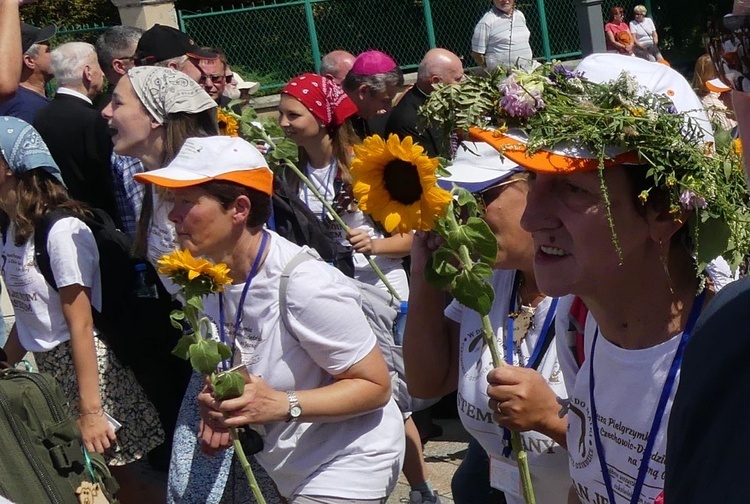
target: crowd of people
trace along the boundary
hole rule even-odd
[[[410,487],[409,504],[440,503],[424,459],[423,439],[413,413],[455,391],[459,418],[472,440],[451,484],[454,502],[465,504],[526,503],[510,432],[521,432],[537,503],[706,502],[705,491],[686,492],[681,473],[714,474],[694,449],[704,432],[717,442],[707,460],[729,472],[719,454],[732,424],[707,418],[689,390],[710,394],[703,384],[697,345],[708,355],[719,328],[739,335],[746,285],[725,261],[745,239],[743,221],[732,221],[748,199],[733,192],[736,177],[716,182],[712,150],[722,137],[743,138],[750,126],[750,106],[712,54],[698,58],[692,84],[665,63],[654,23],[639,4],[629,25],[621,7],[613,7],[605,27],[607,53],[586,56],[572,71],[556,66],[545,78],[568,103],[591,102],[580,108],[610,136],[568,128],[562,120],[513,130],[513,118],[530,117],[550,101],[510,82],[517,75],[531,76],[544,67],[533,59],[525,17],[512,0],[494,0],[473,31],[472,58],[490,73],[500,66],[511,75],[494,93],[494,110],[452,135],[421,117],[442,88],[455,89],[457,110],[472,99],[461,94],[466,78],[462,59],[444,48],[427,51],[409,88],[397,60],[382,51],[333,51],[322,57],[319,74],[305,73],[289,80],[279,94],[278,126],[298,148],[298,163],[274,174],[269,167],[269,145],[221,134],[216,111],[252,107],[248,96],[260,87],[235,73],[221,48],[200,46],[177,29],[157,24],[146,31],[119,25],[102,32],[95,45],[79,42],[55,43],[56,26],[36,27],[19,22],[19,0],[0,0],[0,169],[1,273],[16,315],[2,352],[12,365],[32,351],[39,371],[53,375],[65,389],[87,450],[104,455],[120,485],[120,503],[256,503],[234,452],[230,428],[261,439],[249,460],[267,503],[386,503],[402,472]],[[433,232],[390,232],[359,207],[353,191],[352,164],[355,148],[372,135],[409,137],[429,155],[452,161],[439,185],[472,192],[498,245],[488,277],[495,294],[488,316],[505,366],[495,367],[483,338],[485,319],[429,282],[430,255],[442,242]],[[183,331],[169,326],[168,314],[180,286],[164,274],[152,279],[168,308],[162,321],[144,321],[154,329],[149,357],[125,359],[93,320],[102,309],[102,260],[92,226],[92,209],[102,210],[132,243],[133,257],[158,269],[160,258],[179,248],[229,267],[233,281],[222,291],[203,300],[215,339],[233,348],[228,364],[246,371],[242,396],[221,402],[206,379],[170,353]],[[402,372],[395,383],[362,307],[363,293],[346,275],[405,301]],[[294,199],[348,256],[348,270],[313,260],[288,266],[309,249],[275,227],[276,194]],[[139,479],[131,465],[142,458],[167,475],[167,489]],[[742,502],[743,482],[710,485],[719,502]],[[520,88],[534,98],[523,111],[509,112]],[[40,267],[40,246],[46,246],[53,282]],[[638,126],[608,121],[613,114],[636,116]],[[711,396],[717,410],[729,416],[732,409]],[[58,84],[53,99],[45,94],[51,78]],[[621,106],[599,101],[604,94],[622,100]],[[710,369],[726,377],[715,355]],[[34,240],[45,222],[46,243]],[[641,141],[665,135],[661,146]],[[487,79],[481,68],[470,79]]]

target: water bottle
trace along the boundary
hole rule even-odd
[[[136,274],[135,279],[134,293],[137,298],[158,298],[158,293],[156,285],[148,281],[147,272],[147,268],[145,263],[139,263],[135,265]]]
[[[403,341],[408,305],[408,301],[401,301],[399,312],[396,319],[394,326],[394,340],[396,345],[401,346],[403,345]]]

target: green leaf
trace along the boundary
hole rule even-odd
[[[492,277],[493,273],[492,268],[488,265],[482,262],[479,262],[474,264],[471,268],[471,272],[478,277],[484,279],[488,279]]]
[[[693,231],[692,235],[697,236],[699,244],[696,248],[698,267],[698,271],[702,271],[709,262],[720,255],[729,248],[729,244],[731,237],[731,230],[726,222],[715,218],[704,219],[691,219],[691,222],[698,222],[695,225],[698,229]]]
[[[457,203],[468,216],[473,216],[478,214],[478,208],[476,200],[472,193],[461,187],[455,187],[455,193],[457,197]]]
[[[455,277],[458,272],[458,268],[451,262],[456,260],[451,251],[441,245],[428,259],[425,270],[425,280],[439,290],[445,289],[451,285]]]
[[[470,217],[467,221],[465,225],[461,226],[461,230],[465,237],[464,239],[470,243],[469,248],[477,253],[482,261],[493,266],[497,259],[498,248],[497,239],[487,224],[483,219],[476,217]]]
[[[219,353],[222,359],[223,360],[227,360],[231,358],[232,356],[232,348],[227,345],[221,342],[218,342],[217,347]]]
[[[187,304],[195,308],[201,312],[203,311],[203,305],[202,300],[200,296],[189,296],[186,301]]]
[[[191,345],[195,344],[196,340],[194,334],[182,336],[178,341],[177,344],[172,351],[172,354],[179,358],[184,360],[188,360],[190,356],[189,351]]]
[[[236,371],[227,371],[219,374],[212,379],[212,386],[216,400],[225,400],[240,397],[244,391],[245,380],[243,376]]]
[[[177,309],[170,312],[170,322],[172,326],[178,329],[184,329],[184,328],[180,321],[185,320],[185,315],[183,311]]]
[[[476,311],[481,315],[489,315],[490,310],[494,297],[494,292],[492,286],[468,270],[464,270],[456,277],[451,293],[461,304]]]
[[[217,342],[213,340],[203,340],[193,344],[189,348],[190,361],[193,368],[197,371],[205,375],[209,375],[215,371],[217,366],[222,360],[218,350]]]

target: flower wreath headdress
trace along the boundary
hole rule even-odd
[[[733,141],[728,133],[720,132],[714,137],[706,113],[686,80],[671,68],[635,58],[613,54],[596,54],[585,58],[574,73],[555,62],[541,65],[530,71],[500,68],[488,76],[469,76],[460,84],[439,86],[419,112],[427,122],[447,135],[459,130],[492,144],[511,160],[532,171],[552,173],[567,173],[598,170],[610,226],[618,253],[616,225],[612,220],[603,170],[610,165],[646,165],[648,186],[638,197],[644,204],[654,189],[661,188],[668,194],[670,209],[677,217],[685,209],[694,211],[690,219],[690,234],[699,272],[711,260],[721,255],[735,268],[750,248],[750,212],[738,140]]]

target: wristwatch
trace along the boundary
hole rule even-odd
[[[302,413],[302,409],[300,405],[299,401],[294,391],[286,391],[289,401],[289,409],[288,413],[287,422],[298,419]]]

